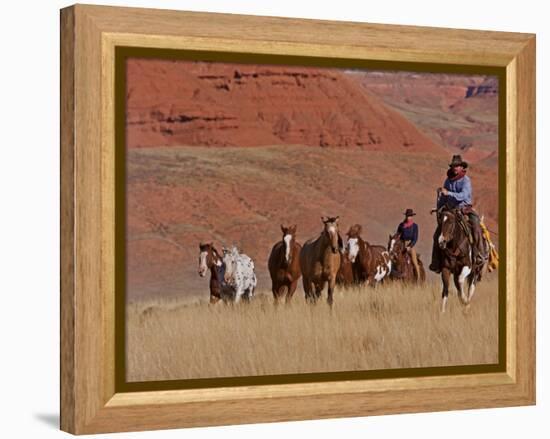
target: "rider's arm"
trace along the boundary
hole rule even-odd
[[[463,184],[460,192],[453,192],[449,191],[447,195],[452,197],[456,200],[460,202],[466,200],[471,200],[472,191],[471,182],[469,178],[464,178]]]
[[[418,239],[418,228],[417,224],[414,224],[413,227],[413,236],[410,244],[409,247],[413,248]]]
[[[436,202],[437,209],[441,208],[445,203],[446,201],[446,196],[438,193],[438,196]],[[446,179],[443,185],[443,187],[448,188],[449,184],[449,180],[447,179]]]

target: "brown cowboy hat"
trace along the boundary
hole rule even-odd
[[[417,214],[412,210],[414,209],[408,208],[403,214],[406,216],[413,216]]]
[[[450,164],[449,162],[449,167],[460,166],[464,167],[462,168],[466,168],[468,167],[468,163],[463,160],[461,156],[462,155],[453,155],[451,162]]]

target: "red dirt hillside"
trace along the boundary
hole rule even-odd
[[[313,146],[361,147],[368,150],[401,151],[407,150],[436,152],[442,149],[421,132],[402,115],[388,108],[360,87],[340,70],[298,67],[132,59],[128,61],[127,142],[128,148],[183,145],[194,146],[262,146],[280,144],[295,144]]]

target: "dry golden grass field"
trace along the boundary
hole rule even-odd
[[[208,305],[206,296],[193,302],[174,299],[145,300],[129,303],[127,307],[127,381],[142,381],[340,371],[498,363],[498,275],[492,274],[479,284],[470,307],[466,308],[461,305],[454,289],[450,293],[446,314],[440,314],[440,282],[431,282],[422,287],[408,287],[392,283],[373,289],[362,287],[337,290],[333,310],[326,303],[326,295],[315,305],[305,304],[302,289],[298,289],[291,304],[274,306],[271,294],[260,290],[252,302],[235,305]]]

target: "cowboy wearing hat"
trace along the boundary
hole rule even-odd
[[[481,262],[483,252],[480,248],[482,239],[479,215],[473,210],[472,203],[472,186],[470,178],[466,174],[468,163],[464,161],[460,155],[453,155],[443,187],[438,188],[437,210],[446,205],[450,208],[458,208],[462,212],[469,217],[469,220],[472,230],[474,258],[475,262]],[[441,272],[440,264],[441,260],[440,255],[440,251],[437,240],[440,232],[438,227],[434,235],[432,255],[432,260],[429,269],[437,273]]]
[[[413,265],[416,279],[419,279],[420,273],[416,250],[414,247],[418,239],[418,225],[413,220],[413,216],[417,215],[411,208],[407,208],[403,214],[405,215],[405,219],[398,226],[396,234],[400,240],[404,242],[406,248],[411,258]]]

